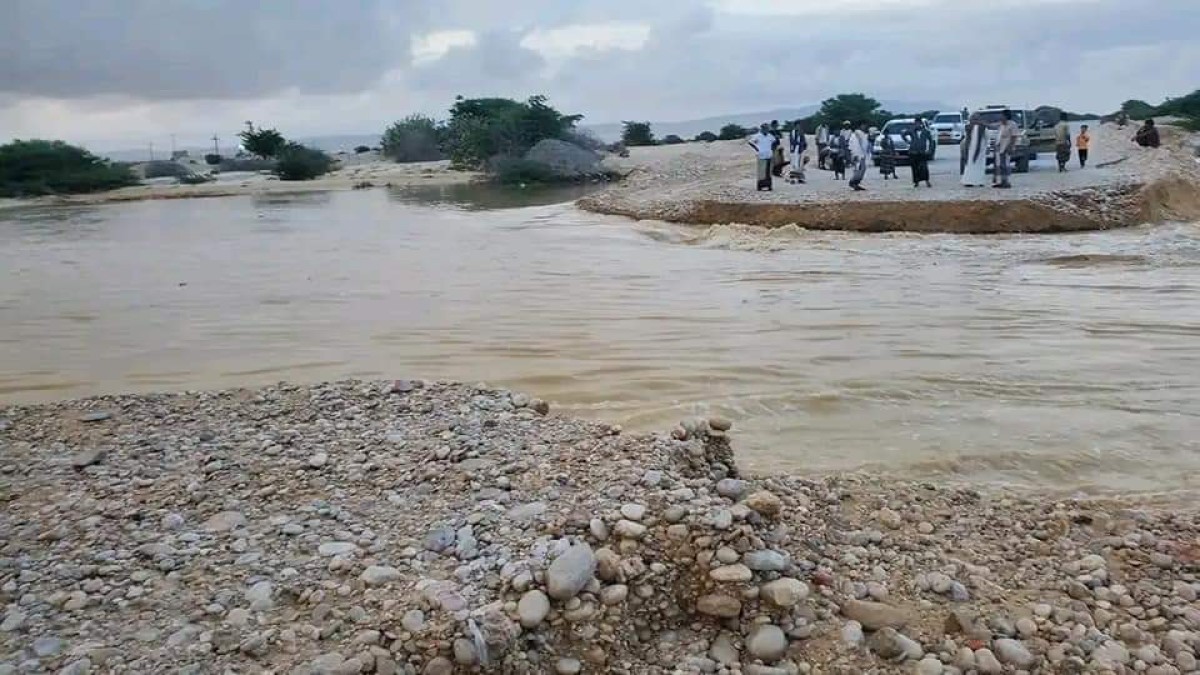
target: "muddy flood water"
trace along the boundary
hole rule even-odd
[[[735,444],[744,466],[755,471],[828,472],[862,468],[904,478],[1000,482],[1056,489],[1157,491],[1200,488],[1200,225],[1178,224],[1082,235],[984,237],[835,234],[651,225],[586,214],[563,202],[577,193],[523,194],[437,188],[414,192],[382,191],[168,201],[0,212],[0,405],[117,392],[217,388],[291,380],[414,377],[485,381],[550,399],[559,413],[605,419],[635,430],[664,430],[686,415],[719,412],[735,420]]]

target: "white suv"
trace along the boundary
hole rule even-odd
[[[960,144],[964,137],[966,120],[964,120],[962,114],[958,112],[951,113],[939,113],[933,118],[931,126],[939,144]]]

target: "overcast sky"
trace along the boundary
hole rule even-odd
[[[164,142],[174,133],[182,144],[199,144],[214,133],[232,136],[246,119],[278,128],[288,136],[375,132],[412,111],[442,116],[456,94],[522,97],[542,92],[563,112],[582,113],[592,124],[630,119],[679,120],[813,103],[839,92],[861,91],[881,99],[939,101],[955,107],[994,103],[1058,105],[1079,111],[1109,112],[1127,98],[1160,99],[1200,88],[1200,0],[672,0],[54,0],[0,0],[0,138],[51,137],[106,146]]]

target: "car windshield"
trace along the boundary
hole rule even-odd
[[[911,122],[899,122],[897,123],[888,123],[884,129],[884,133],[891,135],[902,135],[911,131],[915,124]]]
[[[937,123],[950,123],[952,124],[961,122],[961,118],[959,114],[943,114],[935,117],[934,122]]]

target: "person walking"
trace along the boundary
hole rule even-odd
[[[913,129],[904,136],[909,144],[909,157],[912,173],[913,186],[918,188],[921,182],[925,182],[928,187],[932,188],[928,164],[930,158],[933,154],[935,147],[932,135],[922,118],[917,117]]]
[[[1061,112],[1059,121],[1056,125],[1054,131],[1055,135],[1056,153],[1056,157],[1059,172],[1066,172],[1071,155],[1072,147],[1070,126],[1068,120],[1068,114],[1065,112]]]
[[[778,140],[771,132],[768,124],[762,123],[759,132],[747,143],[756,150],[757,164],[757,183],[756,190],[761,191],[773,191],[772,176],[772,165]]]
[[[850,148],[853,165],[853,173],[849,185],[854,191],[865,191],[861,184],[865,177],[868,159],[870,155],[871,149],[866,123],[860,123],[858,129],[853,132],[850,139]]]
[[[979,115],[975,114],[971,116],[964,133],[964,137],[960,147],[960,161],[961,185],[971,187],[977,187],[985,185],[987,151],[988,141],[986,127],[981,123]]]
[[[1012,154],[1016,148],[1017,140],[1020,131],[1013,119],[1012,111],[1006,108],[1002,114],[1002,121],[999,127],[995,151],[996,155],[993,177],[993,187],[1003,189],[1010,189],[1011,161]]]
[[[1085,124],[1081,126],[1080,132],[1076,139],[1076,143],[1079,165],[1081,169],[1085,168],[1088,158],[1090,146],[1090,137],[1089,126]]]

